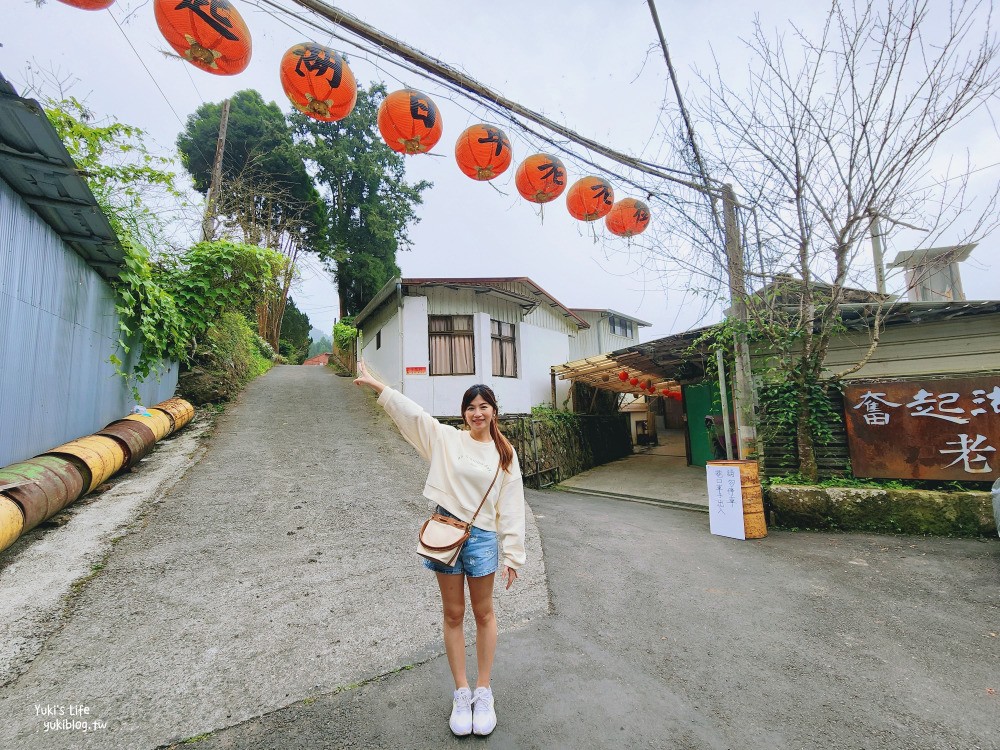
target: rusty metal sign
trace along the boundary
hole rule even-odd
[[[858,477],[982,481],[991,481],[1000,477],[1000,376],[978,378],[874,383],[847,386],[844,392],[846,421],[853,473]]]

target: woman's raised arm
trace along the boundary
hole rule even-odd
[[[362,386],[367,386],[373,389],[377,394],[381,394],[383,390],[386,386],[380,381],[369,373],[362,358],[358,363],[358,377],[353,381],[355,385]]]

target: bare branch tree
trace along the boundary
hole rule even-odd
[[[920,247],[976,241],[998,226],[997,195],[975,196],[968,191],[971,160],[944,179],[937,178],[947,144],[943,139],[994,99],[1000,90],[1000,49],[992,26],[989,0],[956,0],[945,10],[927,0],[833,0],[817,39],[798,28],[786,36],[768,34],[758,20],[747,45],[752,58],[745,87],[724,78],[717,65],[714,75],[701,77],[707,94],[693,100],[693,111],[707,129],[706,159],[710,175],[733,182],[742,194],[744,233],[754,251],[747,253],[748,277],[768,286],[748,301],[752,324],[780,354],[799,389],[797,435],[801,474],[815,478],[817,472],[807,385],[820,381],[831,339],[841,326],[841,305],[846,302],[870,303],[870,346],[841,377],[858,371],[874,354],[892,297],[872,293],[866,298],[851,287],[865,285],[873,269],[867,254],[871,217],[882,216],[928,228]],[[678,253],[676,242],[662,250],[708,288],[720,286],[726,264],[714,223],[701,198],[681,195],[668,206],[668,230],[690,246]]]

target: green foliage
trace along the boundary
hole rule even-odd
[[[147,134],[141,128],[113,121],[103,125],[95,123],[93,113],[77,98],[69,97],[60,100],[50,99],[45,102],[46,115],[68,150],[125,249],[157,247],[163,241],[165,230],[164,217],[187,206],[182,193],[178,188],[170,159],[154,155],[145,144]]]
[[[579,416],[570,411],[562,409],[556,409],[546,405],[538,405],[531,408],[531,416],[552,426],[577,426],[579,423]]]
[[[222,166],[223,181],[245,180],[251,183],[279,189],[290,203],[303,204],[314,202],[315,191],[302,159],[295,146],[290,128],[282,111],[274,102],[266,103],[260,93],[254,90],[244,90],[232,95]],[[209,189],[222,111],[222,103],[205,103],[188,117],[184,131],[178,136],[177,145],[183,164],[192,177],[195,188],[204,194]]]
[[[816,445],[827,445],[835,438],[832,426],[842,421],[842,416],[834,406],[828,394],[829,383],[807,380],[804,386],[797,382],[794,370],[779,380],[763,382],[758,393],[763,423],[767,426],[765,432],[786,432],[795,434],[800,424],[800,394],[805,392],[808,405],[808,416],[804,419]]]
[[[209,345],[214,349],[216,357],[224,363],[230,366],[241,387],[251,380],[268,371],[272,365],[272,360],[263,353],[257,342],[258,336],[245,316],[236,312],[226,312],[221,315],[218,323],[210,328],[207,338]]]
[[[146,132],[136,127],[116,122],[101,126],[93,123],[93,114],[76,98],[46,101],[46,113],[112,226],[124,251],[124,265],[119,278],[113,285],[116,295],[116,310],[120,318],[118,346],[125,355],[124,361],[116,352],[108,356],[118,374],[126,379],[138,401],[135,384],[144,380],[163,362],[187,360],[188,328],[186,319],[170,293],[161,283],[146,248],[162,241],[164,200],[180,204],[180,195],[168,160],[151,153],[145,145]]]
[[[270,344],[262,337],[259,334],[255,333],[254,338],[259,353],[265,358],[273,362],[278,356],[278,355]]]
[[[377,131],[377,109],[386,93],[385,86],[378,84],[358,91],[357,105],[348,117],[338,122],[321,122],[298,113],[290,115],[300,154],[310,165],[326,205],[327,250],[323,253],[325,262],[336,273],[342,315],[356,314],[369,302],[383,285],[400,272],[395,260],[397,251],[411,246],[407,227],[419,220],[413,208],[422,202],[421,193],[432,185],[424,180],[412,185],[405,182],[405,158],[388,148]]]
[[[280,334],[280,353],[284,356],[293,364],[301,364],[305,359],[312,341],[310,337],[311,326],[307,315],[298,309],[293,299],[289,296],[282,320]]]
[[[333,341],[338,351],[348,351],[358,336],[358,330],[343,319],[335,324],[333,331]]]
[[[130,354],[131,367],[127,368],[115,353],[109,359],[119,375],[125,378],[132,388],[135,399],[139,401],[135,382],[141,382],[162,363],[174,361],[186,362],[189,354],[190,328],[189,321],[178,307],[174,298],[155,277],[145,249],[128,241],[126,245],[125,266],[115,286],[117,311],[119,318],[119,346],[126,354]],[[130,343],[137,343],[138,352],[131,351]]]
[[[226,241],[199,243],[177,258],[163,270],[164,284],[184,313],[190,334],[196,341],[225,310],[250,310],[261,300],[278,292],[273,285],[276,272],[288,261],[282,255],[266,248]]]

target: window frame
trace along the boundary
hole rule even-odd
[[[427,318],[428,342],[428,375],[436,377],[461,376],[476,375],[475,329],[475,315],[433,315],[429,314]],[[471,340],[471,372],[455,372],[454,358],[455,360],[454,338],[467,337]],[[448,349],[449,353],[448,372],[436,372],[433,342],[434,337],[453,337]],[[449,321],[449,328],[445,330],[431,330],[431,322],[436,319]],[[469,329],[454,329],[455,318],[467,318],[470,322]]]
[[[516,324],[490,318],[491,347],[491,359],[493,359],[491,370],[493,377],[518,378],[517,335],[517,328]],[[503,374],[505,369],[504,343],[509,343],[513,359],[513,375]],[[493,354],[493,341],[500,341],[500,351],[499,374],[497,370],[497,362]],[[503,334],[503,326],[509,326],[511,334],[507,337]],[[496,324],[499,332],[494,333],[494,324]]]

